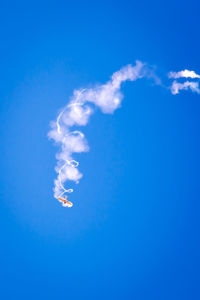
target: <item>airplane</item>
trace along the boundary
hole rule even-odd
[[[60,197],[58,199],[61,203],[62,201],[62,205],[66,207],[72,207],[73,205],[73,203],[67,200],[68,196],[66,195],[65,194],[64,199]]]

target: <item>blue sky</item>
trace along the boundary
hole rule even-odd
[[[90,146],[90,152],[75,156],[80,162],[80,169],[84,175],[70,199],[75,203],[72,209],[63,208],[53,197],[53,181],[56,175],[54,169],[56,163],[55,154],[58,149],[47,138],[50,121],[56,118],[59,109],[67,103],[75,88],[86,87],[106,82],[113,73],[125,65],[139,59],[157,67],[158,73],[162,74],[187,68],[199,72],[199,12],[200,4],[196,1],[123,1],[78,1],[74,3],[65,1],[22,2],[2,4],[0,15],[1,56],[0,89],[1,144],[0,151],[0,196],[1,204],[0,293],[2,299],[92,299],[133,299],[137,300],[200,299],[199,285],[200,249],[199,235],[200,161],[199,157],[200,147],[199,139],[200,125],[199,117],[200,107],[200,96],[190,92],[183,92],[175,96],[168,91],[143,79],[134,83],[128,82],[122,88],[125,97],[121,108],[112,115],[104,115],[98,110],[83,130]]]

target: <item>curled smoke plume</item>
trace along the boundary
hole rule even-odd
[[[70,127],[87,125],[90,117],[94,111],[94,106],[99,107],[102,112],[107,114],[111,114],[120,107],[123,97],[123,95],[120,90],[122,83],[126,81],[134,81],[137,79],[145,77],[154,79],[155,83],[163,86],[160,79],[155,75],[154,71],[145,64],[140,61],[136,61],[136,66],[128,65],[113,74],[110,80],[106,83],[92,88],[75,90],[67,106],[63,108],[57,118],[57,120],[51,123],[51,129],[48,134],[49,138],[54,140],[60,147],[61,151],[57,153],[56,157],[57,161],[57,165],[55,169],[57,173],[57,177],[54,182],[54,197],[57,198],[61,197],[65,194],[74,192],[71,188],[66,189],[64,185],[66,181],[73,181],[77,184],[82,176],[78,168],[79,162],[73,159],[73,153],[89,152],[89,147],[86,139],[83,133],[77,130],[73,131]],[[198,82],[188,81],[181,83],[174,80],[169,88],[172,94],[178,94],[180,90],[186,90],[190,89],[194,92],[200,93]],[[199,79],[200,76],[193,71],[185,70],[178,72],[169,72],[168,77],[173,79],[186,78]],[[63,206],[68,206],[67,204],[63,203]]]
[[[54,197],[56,198],[60,197],[64,194],[73,192],[72,188],[66,189],[63,184],[68,180],[78,183],[82,176],[78,168],[79,163],[73,159],[73,153],[87,152],[89,149],[86,138],[82,132],[78,131],[70,131],[70,128],[74,126],[85,126],[88,122],[90,117],[94,111],[93,106],[94,105],[100,108],[103,113],[112,114],[116,109],[120,107],[123,96],[120,90],[122,82],[129,80],[132,81],[145,76],[146,70],[146,66],[142,62],[137,61],[135,66],[128,65],[113,74],[111,78],[107,83],[98,86],[92,89],[85,89],[75,90],[69,104],[65,107],[63,109],[58,116],[56,121],[51,123],[51,129],[47,136],[60,145],[61,151],[56,155],[57,161],[56,171],[58,175],[54,182]]]

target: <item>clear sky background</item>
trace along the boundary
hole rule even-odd
[[[100,111],[93,115],[87,127],[83,128],[91,149],[89,153],[74,156],[80,161],[80,170],[85,175],[70,198],[74,205],[71,209],[64,208],[53,197],[53,181],[56,175],[54,169],[56,162],[55,155],[58,149],[47,138],[50,121],[56,118],[58,111],[67,103],[75,88],[86,87],[107,81],[114,71],[138,59],[157,66],[158,73],[164,74],[172,70],[177,71],[186,68],[200,72],[199,14],[200,6],[199,1],[144,1],[114,1],[26,1],[1,3],[0,18],[0,80],[1,84],[0,93],[1,142],[0,151],[0,230],[1,234],[0,261],[0,299],[75,299],[193,300],[200,299],[200,244],[199,240],[200,212],[200,154],[199,134],[200,130],[200,96],[189,92],[183,92],[176,96],[144,79],[134,83],[128,82],[123,85],[124,100],[121,108],[112,115],[104,115]]]

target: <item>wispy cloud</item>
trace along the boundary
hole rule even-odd
[[[199,84],[198,82],[188,81],[183,82],[185,83],[180,83],[175,80],[175,82],[174,80],[170,88],[170,89],[173,95],[177,94],[182,90],[189,90],[189,88],[192,92],[196,92],[196,93],[200,94]]]
[[[190,78],[194,79],[196,78],[200,78],[200,75],[199,75],[193,71],[192,71],[185,69],[185,70],[177,72],[172,72],[172,71],[168,73],[168,77],[171,78],[175,79],[182,78]]]
[[[199,86],[199,82],[197,81],[191,81],[179,82],[176,80],[175,79],[170,87],[170,89],[173,95],[180,93],[179,92],[182,90],[190,90],[199,94],[200,92]],[[176,79],[185,78],[196,79],[200,79],[200,75],[195,72],[196,71],[186,69],[185,70],[176,72],[172,72],[172,71],[168,73],[168,78]]]

